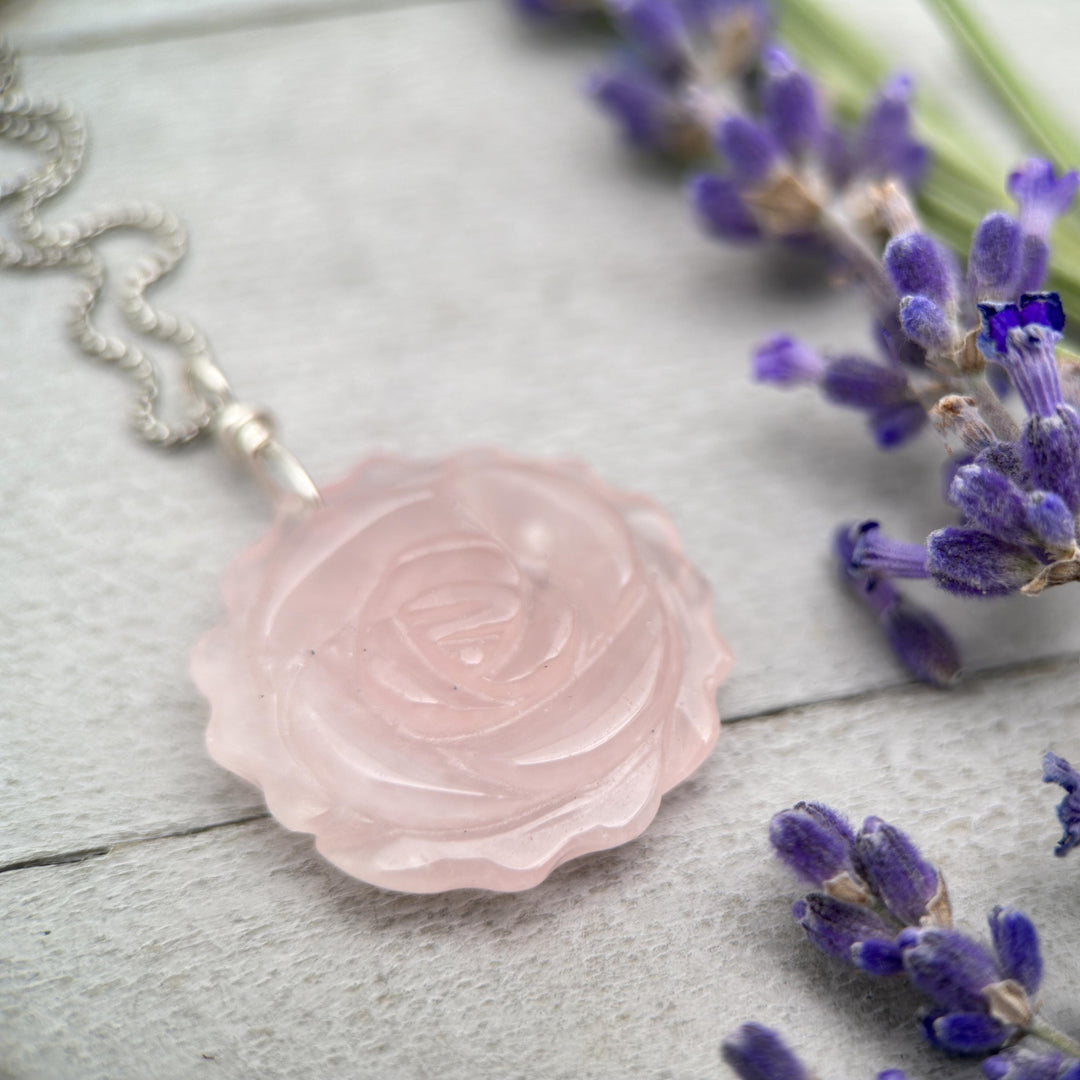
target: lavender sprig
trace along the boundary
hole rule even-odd
[[[901,976],[930,1000],[920,1019],[920,1029],[933,1046],[954,1054],[985,1056],[1027,1035],[1051,1044],[1062,1052],[1080,1057],[1080,1046],[1038,1018],[1036,995],[1042,979],[1043,965],[1037,931],[1028,916],[1012,907],[996,906],[989,915],[989,945],[955,929],[943,877],[903,831],[877,817],[868,817],[857,832],[833,809],[818,803],[801,803],[776,815],[769,826],[770,841],[779,858],[814,890],[795,903],[792,913],[815,947],[873,976]]]
[[[722,1058],[742,1080],[810,1080],[810,1073],[777,1032],[757,1023],[747,1023],[722,1042],[721,1049]],[[889,1069],[878,1074],[876,1080],[907,1080],[906,1074],[899,1070]],[[1008,1080],[1020,1080],[1011,1076]]]
[[[1048,162],[1032,159],[1013,173],[1008,184],[1020,208],[1017,218],[998,211],[987,216],[975,232],[965,275],[942,244],[909,223],[885,245],[881,262],[895,291],[893,307],[878,305],[876,328],[886,363],[844,355],[829,358],[788,337],[772,338],[759,347],[753,363],[758,379],[778,385],[814,384],[833,402],[863,411],[879,445],[887,450],[915,434],[927,415],[953,455],[946,498],[960,513],[960,523],[936,530],[921,544],[890,538],[874,521],[844,526],[835,550],[846,579],[879,616],[904,602],[892,581],[928,578],[944,590],[966,597],[987,598],[1019,593],[1035,596],[1049,588],[1080,580],[1080,548],[1077,543],[1080,494],[1080,399],[1073,361],[1057,354],[1066,319],[1058,294],[1038,291],[1048,266],[1048,234],[1054,219],[1070,205],[1080,184],[1076,171],[1059,176]],[[889,635],[896,654],[920,678],[942,684],[938,667],[926,660],[938,650],[926,633],[914,643]],[[1014,390],[1027,417],[1019,423],[1004,400]],[[880,611],[873,601],[874,590],[889,598]]]
[[[1018,214],[992,211],[975,227],[965,271],[920,222],[911,199],[927,170],[928,148],[913,135],[910,79],[888,78],[854,127],[845,129],[827,110],[817,84],[772,37],[771,17],[763,0],[592,0],[608,14],[627,45],[617,64],[593,78],[589,89],[634,145],[684,161],[719,163],[692,176],[688,190],[698,218],[713,237],[742,244],[767,240],[817,251],[841,274],[860,278],[868,289],[879,356],[825,355],[783,334],[760,345],[753,362],[756,378],[782,386],[815,385],[828,400],[863,414],[877,444],[886,450],[902,446],[932,421],[954,456],[946,496],[961,518],[918,543],[895,540],[872,521],[845,526],[834,545],[844,579],[876,617],[896,655],[919,678],[944,686],[960,672],[959,653],[939,621],[909,603],[893,582],[920,577],[965,598],[1033,594],[1080,579],[1077,531],[1080,504],[1080,366],[1057,356],[1066,318],[1058,294],[1041,291],[1049,267],[1051,225],[1069,208],[1080,181],[1076,171],[1059,175],[1049,162],[1033,158],[1008,177]],[[1019,423],[1003,397],[1014,389],[1027,416]]]
[[[1057,816],[1064,829],[1064,834],[1055,849],[1055,855],[1064,856],[1074,848],[1080,846],[1080,772],[1073,768],[1068,761],[1051,752],[1047,752],[1043,760],[1044,774],[1044,782],[1058,784],[1064,789],[1066,794],[1057,808]]]

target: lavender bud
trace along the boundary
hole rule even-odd
[[[1046,241],[1055,219],[1069,208],[1080,183],[1080,175],[1074,169],[1057,178],[1052,163],[1043,159],[1031,158],[1009,176],[1006,188],[1018,203],[1020,224],[1025,234],[1036,236]]]
[[[1080,772],[1074,769],[1067,760],[1049,751],[1044,758],[1044,782],[1059,784],[1067,794],[1057,808],[1057,816],[1064,829],[1064,835],[1055,848],[1055,855],[1064,856],[1072,849],[1080,846]]]
[[[838,530],[834,540],[835,553],[846,583],[877,617],[898,659],[920,679],[935,685],[946,685],[958,675],[960,668],[959,652],[943,626],[934,617],[907,601],[887,579],[871,573],[863,573],[853,562],[861,525],[848,525]]]
[[[926,422],[926,414],[921,406],[913,400],[879,408],[871,413],[869,425],[879,448],[891,451],[906,442],[921,430]]]
[[[823,132],[821,142],[821,153],[827,174],[834,188],[839,189],[847,186],[853,174],[854,168],[854,160],[852,150],[843,132],[836,127],[826,126]]]
[[[1029,506],[1025,492],[1005,476],[983,466],[972,464],[958,469],[948,492],[949,501],[963,513],[968,522],[1004,540],[1021,543],[1028,539],[1027,517]]]
[[[762,91],[762,107],[767,126],[778,143],[794,158],[800,158],[820,144],[823,133],[822,113],[817,89],[811,79],[796,67],[789,56],[777,47],[766,52],[764,67],[765,75]]]
[[[993,212],[985,217],[975,231],[969,257],[969,270],[977,299],[1001,296],[1008,292],[1009,285],[1017,279],[1021,261],[1021,229],[1019,224],[1012,216],[1002,212]]]
[[[876,521],[866,521],[856,526],[853,533],[855,539],[851,561],[852,568],[860,571],[883,574],[887,576],[918,579],[927,577],[927,552],[925,546],[892,539],[882,533]]]
[[[899,311],[901,326],[906,336],[932,354],[947,354],[954,351],[956,340],[955,329],[950,319],[937,303],[923,295],[905,296],[901,302]]]
[[[855,841],[856,864],[860,873],[893,916],[906,925],[916,925],[925,914],[938,889],[938,875],[932,866],[925,861],[912,841],[900,830],[876,817],[867,817]]]
[[[989,917],[993,944],[1004,978],[1016,980],[1030,996],[1035,994],[1041,982],[1043,968],[1038,933],[1033,923],[1022,911],[998,905],[994,908]]]
[[[876,177],[895,177],[911,185],[918,183],[928,163],[927,149],[911,137],[910,130],[911,114],[910,105],[913,83],[909,77],[900,74],[886,83],[868,112],[860,133],[857,155],[857,170]]]
[[[1050,248],[1048,242],[1040,236],[1024,235],[1022,239],[1020,258],[1020,269],[1017,280],[1017,288],[1022,291],[1032,291],[1042,287],[1047,278],[1050,256]]]
[[[1001,975],[993,958],[981,945],[957,931],[940,929],[908,929],[899,936],[898,943],[904,951],[904,967],[915,987],[929,996],[941,1007],[949,1012],[970,1013],[987,1012],[987,1002],[983,992],[986,987],[1001,980]]]
[[[997,442],[992,430],[980,414],[973,398],[956,395],[944,396],[930,411],[929,419],[943,438],[950,453],[959,445],[969,452],[975,454]]]
[[[883,920],[864,906],[837,899],[822,893],[811,893],[793,906],[793,915],[803,928],[811,942],[819,949],[850,964],[853,963],[852,948],[858,944],[869,940],[892,941],[893,933]]]
[[[828,360],[822,382],[822,391],[828,399],[838,404],[851,407],[869,409],[895,404],[909,398],[907,378],[902,371],[856,356],[844,356]]]
[[[932,1045],[953,1054],[969,1056],[981,1056],[1001,1047],[1016,1029],[1008,1027],[985,1013],[954,1013],[934,1014],[923,1019],[923,1032]]]
[[[667,89],[651,74],[628,67],[621,67],[595,74],[587,83],[586,90],[616,122],[629,142],[644,149],[666,150],[671,111],[675,104]]]
[[[799,803],[793,809],[780,812],[771,821],[769,831],[770,842],[780,859],[802,879],[819,888],[836,875],[853,869],[851,857],[854,833],[847,821],[837,812],[826,806],[814,803]]]
[[[626,36],[640,51],[650,66],[665,78],[676,78],[684,72],[690,52],[689,37],[679,10],[671,0],[616,0],[613,5],[616,18]]]
[[[906,1074],[902,1070],[891,1069],[880,1072],[877,1076],[875,1080],[907,1080]]]
[[[931,614],[909,603],[901,596],[886,609],[881,620],[889,644],[900,661],[920,680],[935,686],[944,687],[954,682],[960,674],[962,664],[958,648],[943,625]]]
[[[721,1043],[721,1053],[724,1060],[742,1080],[809,1080],[807,1071],[775,1031],[756,1023],[746,1023]]]
[[[698,219],[707,233],[727,241],[742,242],[760,239],[761,232],[751,211],[739,193],[734,181],[730,178],[704,172],[692,178],[689,185],[689,195]]]
[[[1038,1052],[1022,1046],[1008,1050],[984,1061],[982,1071],[987,1080],[1064,1080],[1063,1069],[1069,1064],[1059,1051],[1050,1048]]]
[[[757,346],[753,358],[754,376],[756,380],[783,386],[819,382],[825,373],[826,362],[817,352],[788,335],[777,335]]]
[[[1022,448],[1016,444],[999,441],[979,452],[974,460],[974,464],[990,468],[1005,475],[1021,486],[1027,486],[1031,481],[1023,460]]]
[[[955,300],[955,276],[952,260],[944,246],[927,234],[912,232],[895,238],[888,243],[883,256],[884,264],[900,295],[922,295],[942,306],[947,306]]]
[[[1037,491],[1028,494],[1025,522],[1028,529],[1040,542],[1050,549],[1069,550],[1076,541],[1076,525],[1074,516],[1062,499],[1052,492]]]
[[[721,121],[717,134],[718,149],[728,163],[737,185],[741,188],[756,187],[766,180],[779,162],[780,150],[772,136],[761,126],[741,115],[734,114]]]
[[[875,976],[886,977],[900,974],[903,970],[903,952],[894,941],[872,940],[856,943],[851,950],[852,961],[857,968]]]
[[[926,565],[930,575],[940,587],[961,596],[984,597],[1004,596],[1018,591],[1040,571],[1042,565],[1026,549],[973,528],[950,526],[932,533],[927,542],[928,555]]]
[[[1080,511],[1080,421],[1072,407],[1062,405],[1055,416],[1045,417],[1037,415],[1031,416],[1025,428],[1023,439],[1023,456],[1024,464],[1034,486],[1058,494],[1074,514]]]

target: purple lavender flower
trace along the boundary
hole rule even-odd
[[[1037,930],[1026,914],[1010,907],[996,906],[990,914],[989,919],[994,949],[1004,977],[1017,981],[1027,994],[1032,995],[1036,993],[1042,981],[1043,966]]]
[[[781,49],[771,48],[764,55],[764,79],[762,87],[762,106],[766,125],[775,139],[792,159],[799,160],[818,149],[821,144],[824,132],[824,118],[818,90],[812,80],[794,64],[789,55]]]
[[[1039,543],[1049,549],[1064,553],[1071,549],[1076,542],[1076,521],[1064,500],[1059,496],[1051,492],[1035,491],[1027,495],[1026,523],[1029,530]]]
[[[1049,257],[1048,236],[1054,221],[1070,207],[1080,181],[1080,176],[1074,169],[1057,178],[1052,164],[1044,159],[1031,158],[1008,177],[1008,191],[1017,201],[1022,234],[1019,278],[1016,291],[1028,291],[1040,288],[1045,280]]]
[[[794,808],[780,812],[773,817],[769,829],[770,843],[782,861],[803,880],[821,889],[828,881],[845,872],[853,875],[855,871],[853,859],[855,836],[853,829],[844,817],[824,804],[800,802]]]
[[[939,355],[949,354],[956,349],[956,329],[952,321],[940,305],[925,295],[908,295],[901,300],[899,312],[901,326],[905,335],[929,353]]]
[[[723,1059],[742,1080],[809,1080],[809,1073],[775,1031],[756,1023],[746,1023],[721,1043],[721,1052]]]
[[[903,966],[912,984],[932,998],[936,1007],[921,1020],[924,1034],[936,1046],[957,1054],[984,1054],[1005,1044],[1022,1025],[1030,1024],[1032,1012],[1029,996],[1037,991],[1043,973],[1038,935],[1029,918],[1015,909],[998,907],[989,916],[995,953],[956,930],[907,929],[896,940],[903,953]]]
[[[689,32],[678,7],[670,0],[613,0],[613,12],[625,36],[649,66],[667,81],[675,81],[685,74],[691,56]]]
[[[1055,855],[1064,856],[1072,849],[1080,846],[1080,772],[1073,768],[1067,760],[1051,752],[1047,752],[1043,760],[1044,774],[1044,782],[1059,784],[1067,794],[1057,808],[1057,816],[1064,829],[1064,834],[1055,849]]]
[[[908,926],[915,925],[925,918],[938,891],[939,881],[937,872],[923,857],[909,837],[900,830],[876,817],[867,817],[855,840],[855,860],[860,875],[898,921]]]
[[[1019,222],[1009,214],[999,211],[988,214],[979,225],[973,237],[968,263],[972,292],[977,300],[999,300],[1016,293],[1013,283],[1017,283],[1021,268],[1022,230]]]
[[[959,652],[944,626],[929,613],[909,603],[887,578],[857,569],[853,562],[860,526],[843,526],[835,537],[835,551],[843,579],[852,591],[876,617],[898,659],[918,678],[933,685],[945,686],[956,680],[960,670]]]
[[[894,943],[895,929],[864,905],[841,900],[827,894],[814,892],[793,904],[793,917],[803,928],[811,942],[822,951],[854,966],[862,966],[863,952],[858,948],[870,942],[877,943],[872,955],[873,969],[870,973],[893,974],[901,969],[901,951]],[[886,964],[884,958],[890,951],[894,962]]]
[[[900,296],[917,295],[926,297],[939,305],[948,305],[956,299],[956,271],[951,255],[938,241],[924,233],[912,232],[893,238],[886,247],[883,257],[883,262]]]
[[[977,943],[954,931],[904,931],[899,940],[903,953],[904,968],[913,984],[934,999],[939,1007],[924,1014],[920,1021],[923,1034],[933,1045],[950,1053],[977,1056],[999,1048],[1014,1034],[1015,1028],[992,1015],[989,1010],[988,992],[1001,978],[992,956]]]
[[[915,579],[926,578],[929,573],[927,566],[927,551],[925,546],[896,540],[885,535],[876,521],[866,521],[852,527],[851,531],[854,541],[851,557],[851,568],[892,577]]]
[[[1022,543],[1032,539],[1028,524],[1029,496],[1009,477],[989,467],[972,463],[959,467],[948,489],[949,502],[962,511],[966,520],[971,524],[1011,542]]]
[[[978,340],[981,351],[1006,369],[1030,415],[1050,418],[1064,402],[1056,356],[1056,349],[1065,321],[1059,297],[1055,293],[1023,294],[1020,304],[991,305],[981,303],[982,331]]]
[[[722,120],[717,129],[716,138],[719,151],[727,162],[737,186],[741,189],[752,188],[764,182],[779,165],[782,155],[781,147],[765,127],[739,114],[732,114]]]
[[[916,185],[925,172],[929,162],[929,155],[925,146],[915,140],[911,134],[911,100],[914,82],[907,75],[897,75],[885,84],[865,116],[862,127],[856,142],[854,171],[874,177],[894,177],[912,186]]]
[[[721,1043],[721,1054],[724,1060],[742,1080],[809,1080],[810,1073],[776,1032],[758,1023],[746,1023]],[[906,1074],[899,1070],[891,1069],[879,1073],[875,1080],[907,1080]]]
[[[871,410],[912,401],[907,379],[904,373],[893,366],[887,366],[858,356],[842,355],[829,360],[822,377],[822,389],[827,399],[844,406]]]
[[[1011,1048],[984,1061],[982,1071],[987,1080],[1080,1080],[1080,1060],[1067,1057],[1060,1052],[1049,1048],[1038,1052],[1026,1046]]]
[[[825,375],[826,362],[816,351],[787,335],[779,334],[758,345],[753,356],[754,377],[759,381],[781,386],[820,383]]]
[[[944,1013],[938,1010],[932,1010],[923,1014],[920,1019],[920,1027],[925,1038],[936,1048],[952,1054],[977,1057],[1001,1048],[1015,1031],[986,1013],[974,1012],[970,1013],[954,1012]]]
[[[985,988],[1002,980],[1002,975],[993,956],[982,946],[958,931],[931,928],[906,930],[900,936],[899,943],[904,952],[904,967],[913,984],[943,1008],[951,1012],[970,1013],[986,1011]]]
[[[780,334],[770,338],[757,347],[752,361],[756,380],[784,387],[808,383],[818,386],[828,401],[864,412],[878,445],[885,449],[893,449],[909,439],[923,427],[926,421],[926,413],[912,395],[906,376],[894,365],[886,365],[855,355],[823,357],[811,348],[787,335]]]
[[[1004,540],[975,528],[960,526],[950,526],[933,532],[928,539],[926,565],[930,575],[941,588],[960,596],[992,598],[1020,592],[1042,569],[1042,563],[1027,547]]]
[[[615,121],[630,144],[683,160],[698,160],[708,151],[709,135],[686,106],[657,75],[640,66],[625,62],[608,70],[596,74],[587,82],[587,91]]]
[[[698,219],[707,233],[718,238],[735,243],[759,240],[762,234],[756,220],[732,178],[711,173],[700,173],[691,178],[688,189],[691,203]]]

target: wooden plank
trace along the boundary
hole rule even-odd
[[[13,4],[5,11],[4,34],[26,53],[60,53],[119,48],[148,41],[186,38],[239,31],[257,27],[287,27],[298,24],[328,20],[413,4],[418,0],[140,0],[97,0],[93,5],[77,6],[42,3]]]
[[[87,53],[26,59],[26,85],[72,98],[91,117],[92,158],[67,211],[126,195],[162,200],[190,222],[195,250],[181,280],[162,289],[163,305],[195,316],[209,333],[240,394],[277,409],[288,441],[318,478],[337,477],[374,448],[431,456],[468,444],[502,444],[524,454],[584,458],[614,484],[647,492],[671,509],[690,552],[716,587],[718,620],[738,659],[720,702],[729,717],[894,684],[904,679],[863,617],[833,583],[827,542],[836,521],[874,514],[900,535],[919,538],[948,518],[935,497],[939,453],[932,439],[889,457],[871,451],[859,421],[802,394],[781,395],[749,383],[746,356],[755,341],[781,326],[838,349],[862,338],[859,300],[789,285],[776,258],[709,245],[695,232],[669,178],[632,160],[574,89],[594,62],[594,44],[529,34],[499,8],[461,3]],[[54,275],[5,278],[1,302],[6,336],[1,535],[4,688],[4,862],[242,817],[258,807],[253,794],[206,761],[200,743],[205,710],[184,672],[190,645],[218,617],[217,582],[224,565],[264,527],[258,495],[207,448],[169,459],[133,444],[122,427],[128,392],[118,379],[83,362],[64,341],[59,321],[69,285]],[[976,668],[1080,649],[1073,597],[1064,589],[1033,604],[944,605]]]
[[[718,1040],[748,1019],[781,1027],[819,1076],[871,1076],[890,1064],[926,1080],[958,1076],[956,1063],[930,1051],[915,1029],[916,996],[894,982],[857,975],[816,953],[790,918],[790,904],[801,892],[766,849],[770,814],[802,797],[826,799],[853,817],[877,813],[908,829],[947,876],[959,925],[985,939],[985,914],[994,903],[1017,903],[1037,921],[1046,944],[1045,1017],[1066,1026],[1074,1022],[1080,951],[1060,945],[1075,934],[1075,863],[1051,856],[1058,829],[1051,808],[1060,792],[1040,784],[1040,757],[1047,745],[1076,755],[1079,690],[1073,665],[1057,665],[1006,678],[984,678],[948,696],[917,688],[733,726],[701,773],[671,796],[644,838],[615,852],[578,860],[529,893],[504,896],[466,892],[425,898],[383,893],[345,879],[312,855],[309,842],[266,822],[189,837],[131,845],[80,864],[0,874],[0,934],[7,962],[0,969],[0,1071],[12,1076],[61,1080],[227,1077],[567,1078],[727,1076],[717,1059]]]

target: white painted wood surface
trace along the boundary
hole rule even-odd
[[[913,1003],[894,993],[867,1023],[855,1019],[865,984],[825,970],[785,920],[792,890],[763,854],[762,833],[770,812],[800,796],[834,798],[854,812],[896,815],[935,851],[973,924],[995,900],[1023,900],[1055,939],[1075,943],[1075,866],[1051,861],[1053,797],[1038,784],[1038,756],[1048,746],[1077,754],[1080,630],[1071,593],[1004,605],[943,605],[977,670],[1020,664],[947,695],[903,687],[904,677],[826,570],[826,541],[835,521],[873,513],[912,537],[940,524],[945,509],[932,498],[939,455],[931,439],[888,458],[869,451],[857,418],[749,383],[746,358],[751,343],[780,325],[834,347],[863,340],[858,300],[787,283],[771,259],[706,244],[668,180],[628,157],[575,89],[598,55],[598,43],[527,32],[498,7],[470,2],[392,8],[375,4],[111,3],[6,5],[4,26],[27,40],[26,87],[68,97],[89,116],[93,153],[66,212],[125,194],[162,200],[191,224],[194,253],[161,302],[200,321],[241,393],[276,410],[288,441],[319,478],[332,478],[375,447],[432,455],[469,442],[587,459],[614,483],[647,491],[671,509],[690,551],[716,586],[718,620],[739,661],[720,699],[731,726],[718,753],[637,845],[566,868],[541,889],[522,897],[391,898],[345,880],[310,856],[308,842],[259,819],[259,797],[204,757],[204,709],[185,672],[190,643],[217,617],[216,583],[225,562],[260,533],[266,517],[256,494],[206,447],[170,459],[139,447],[122,428],[128,388],[75,356],[59,325],[70,283],[59,276],[4,277],[0,291],[5,340],[0,374],[1,650],[0,867],[111,846],[109,855],[0,873],[0,1072],[20,1077],[347,1076],[694,1076],[718,1074],[717,1039],[751,1015],[784,1025],[825,1075],[866,1076],[892,1062],[925,1077],[959,1075],[918,1047],[904,1020]],[[903,19],[902,58],[951,74],[948,48],[925,21]],[[1076,948],[1052,955],[1048,998],[1067,1011],[1080,975]],[[1064,28],[1046,41],[1047,56],[1068,57],[1080,17],[1054,9]],[[1064,94],[1073,75],[1047,64],[1039,77]],[[855,14],[880,26],[898,16],[869,5]]]

